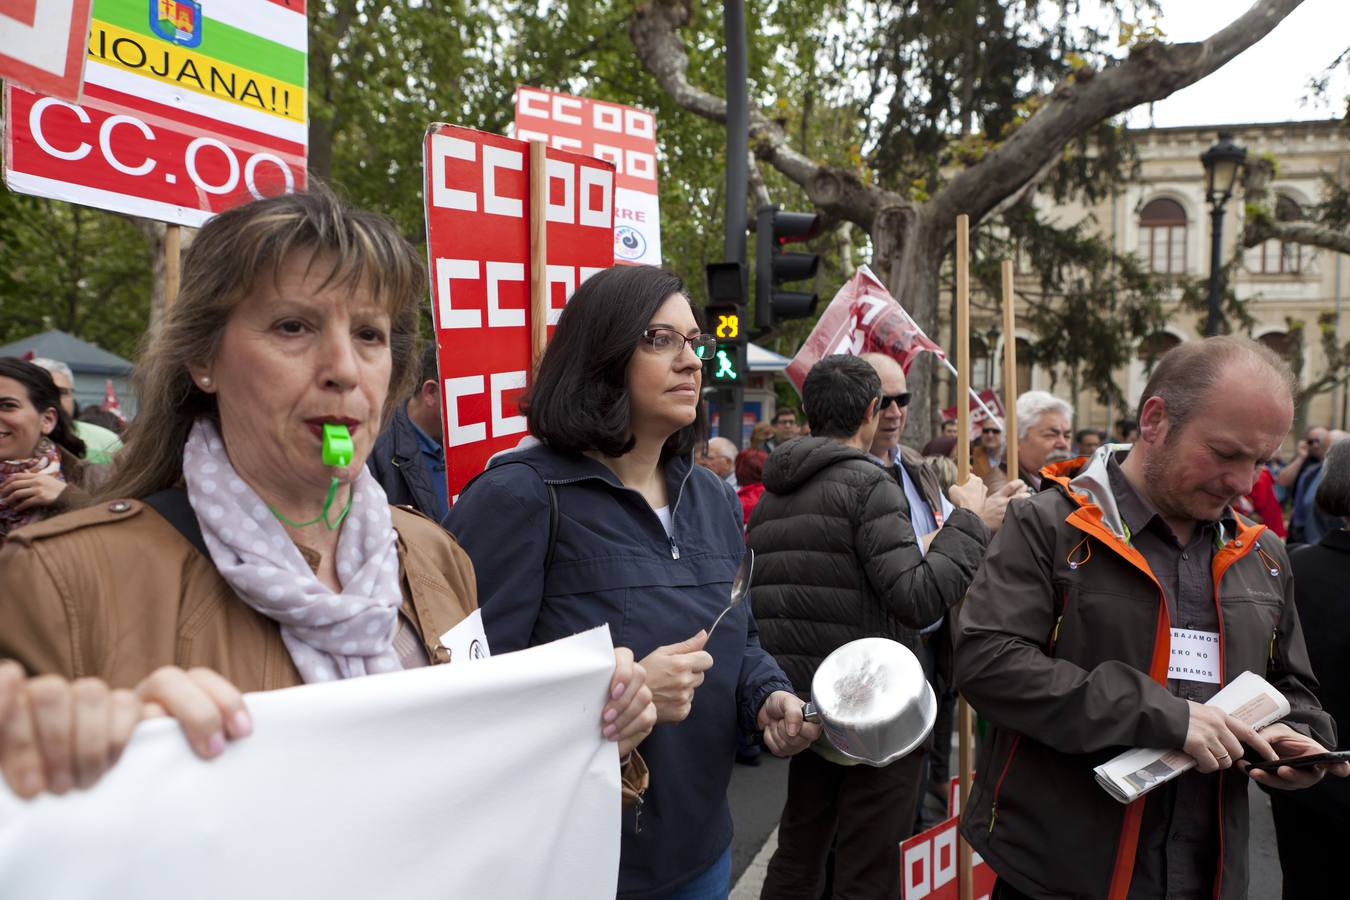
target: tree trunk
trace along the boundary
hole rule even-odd
[[[922,323],[936,323],[940,269],[947,247],[932,240],[933,230],[920,211],[911,206],[891,206],[878,212],[873,230],[874,270],[896,300],[922,327],[931,328]],[[908,443],[922,447],[934,434],[933,412],[935,359],[928,353],[920,353],[914,360],[907,375],[907,385],[911,394],[910,413],[904,436]]]

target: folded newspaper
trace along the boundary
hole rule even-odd
[[[1140,748],[1124,752],[1094,769],[1097,782],[1119,802],[1129,803],[1196,766],[1196,761],[1182,751]],[[1259,730],[1281,719],[1290,712],[1289,704],[1283,695],[1259,675],[1246,670],[1205,704],[1217,707],[1229,715]]]

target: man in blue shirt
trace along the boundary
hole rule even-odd
[[[442,442],[441,395],[437,366],[437,348],[433,343],[424,350],[418,386],[406,403],[396,409],[389,425],[377,440],[366,464],[385,490],[390,503],[414,508],[443,525],[448,515],[448,491],[445,472],[446,462]]]

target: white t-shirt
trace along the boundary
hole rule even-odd
[[[666,505],[659,508],[655,508],[654,510],[668,536],[671,537],[673,532],[673,519],[670,506]]]

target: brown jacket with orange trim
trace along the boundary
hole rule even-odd
[[[1012,505],[961,610],[957,624],[956,687],[993,726],[981,749],[976,779],[960,829],[970,843],[1011,886],[1036,898],[1124,898],[1128,892],[1144,802],[1122,806],[1095,783],[1093,768],[1128,747],[1182,747],[1189,719],[1187,703],[1166,689],[1170,634],[1166,602],[1142,557],[1123,535],[1105,471],[1107,447],[1086,462],[1080,459],[1045,468],[1046,490]],[[1293,585],[1284,545],[1261,526],[1244,524],[1215,553],[1213,568],[1221,624],[1224,684],[1247,669],[1262,675],[1287,697],[1293,710],[1285,723],[1331,747],[1335,746],[1335,724],[1320,708],[1293,600]],[[1222,838],[1216,898],[1247,896],[1247,777],[1231,772],[1221,775],[1220,806],[1214,817]]]

